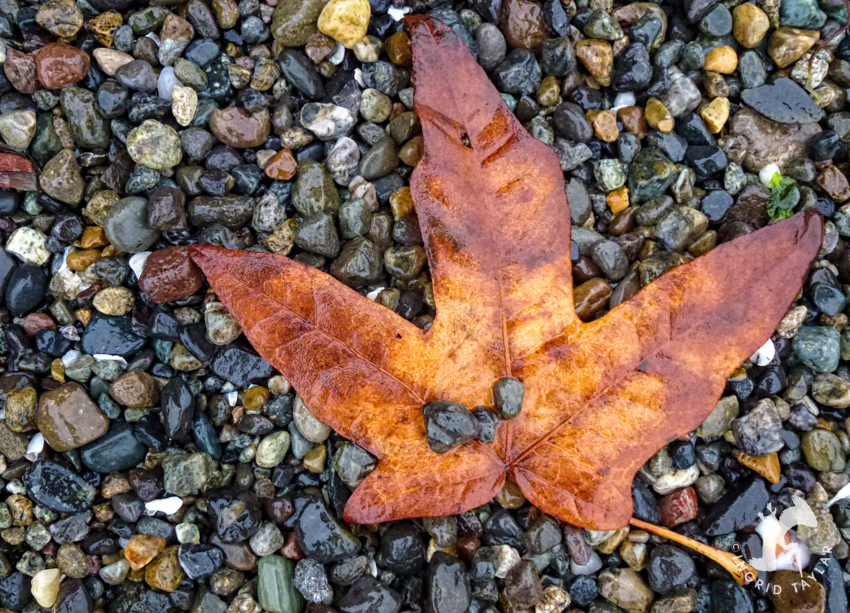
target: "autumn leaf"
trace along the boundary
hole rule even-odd
[[[425,140],[425,154],[412,176],[411,187],[430,265],[437,316],[427,333],[318,270],[281,256],[195,245],[190,251],[223,302],[238,319],[253,347],[289,379],[314,415],[379,458],[378,466],[350,497],[344,514],[350,522],[373,523],[408,517],[446,515],[468,510],[491,500],[509,477],[539,509],[577,526],[602,530],[623,527],[632,515],[631,481],[642,464],[663,445],[696,428],[712,410],[730,374],[765,341],[792,303],[822,242],[820,215],[809,211],[730,242],[669,272],[595,322],[581,323],[574,310],[570,252],[570,214],[558,160],[551,148],[528,135],[459,38],[439,22],[418,18],[409,20],[414,56],[415,101]],[[438,398],[472,406],[493,407],[493,384],[506,375],[523,380],[526,392],[520,416],[499,422],[495,444],[473,441],[440,455],[426,443],[422,406]]]

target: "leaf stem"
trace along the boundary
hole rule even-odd
[[[755,580],[757,572],[740,557],[730,552],[722,551],[663,527],[642,521],[633,517],[630,521],[630,525],[667,539],[696,551],[716,562],[730,573],[739,584],[745,585]]]

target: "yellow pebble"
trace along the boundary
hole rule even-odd
[[[733,48],[729,46],[720,46],[708,52],[705,57],[703,68],[707,71],[711,71],[723,74],[733,74],[737,68],[738,60],[737,54]]]
[[[740,451],[736,451],[735,454],[739,463],[751,469],[761,475],[771,483],[775,484],[778,483],[781,477],[781,469],[777,453],[773,453],[767,456],[761,457],[756,457],[750,456]]]
[[[624,187],[617,190],[615,190],[607,194],[606,198],[607,204],[612,213],[615,215],[629,207],[629,195],[628,188]]]
[[[371,7],[368,0],[331,0],[323,8],[317,23],[319,31],[335,40],[350,49],[366,35],[371,14]]]
[[[587,117],[593,128],[595,135],[601,140],[605,142],[615,142],[619,135],[619,130],[617,126],[617,119],[613,112],[609,110],[592,110],[587,112]]]
[[[709,130],[713,133],[719,133],[728,119],[730,111],[730,104],[728,98],[724,97],[717,97],[700,112],[700,115],[706,124]]]
[[[670,113],[661,101],[655,98],[648,98],[645,108],[645,114],[646,120],[650,127],[665,133],[672,131],[675,125],[675,121]]]

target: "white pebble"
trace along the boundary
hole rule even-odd
[[[46,569],[37,573],[32,577],[31,586],[31,593],[41,607],[48,608],[53,607],[59,593],[61,575],[59,569]]]
[[[602,561],[597,552],[593,551],[588,562],[583,565],[576,564],[572,559],[570,562],[570,566],[571,572],[575,575],[588,575],[593,574],[602,568]]]
[[[387,12],[394,21],[399,21],[405,17],[403,16],[411,11],[411,7],[407,7],[399,8],[392,7],[387,10]]]
[[[751,361],[758,366],[765,366],[772,361],[776,354],[775,346],[771,339],[768,339],[750,358]]]
[[[158,94],[160,98],[168,101],[172,101],[172,93],[174,86],[180,83],[174,74],[174,70],[172,66],[166,66],[160,72],[157,83]]]
[[[33,462],[42,452],[45,444],[45,440],[42,434],[38,431],[30,440],[26,452],[26,458]]]
[[[225,397],[228,403],[231,407],[235,406],[238,400],[238,392],[236,391],[226,393]]]
[[[337,43],[337,48],[333,55],[331,55],[328,59],[329,62],[334,65],[339,65],[343,61],[346,48],[340,43]]]
[[[70,350],[64,354],[61,359],[64,367],[66,368],[72,364],[82,355],[80,351],[74,350]]]
[[[51,255],[46,246],[47,236],[43,233],[31,227],[22,227],[15,230],[11,235],[6,244],[6,250],[15,255],[26,263],[42,265],[48,261]]]
[[[636,104],[636,95],[632,92],[620,92],[615,98],[611,111],[616,114],[617,110],[624,107],[633,106]]]
[[[676,471],[662,476],[656,480],[652,487],[657,494],[661,495],[665,495],[694,484],[700,475],[699,467],[696,464],[686,469]]]
[[[370,300],[375,301],[382,290],[386,289],[384,287],[380,287],[370,292],[366,295]]]
[[[129,259],[128,264],[131,269],[136,275],[137,279],[141,277],[147,258],[151,255],[151,251],[144,251],[133,254]]]
[[[167,515],[172,515],[178,511],[183,506],[183,502],[181,498],[175,496],[169,498],[153,500],[145,503],[146,511],[150,514],[161,512]]]
[[[117,355],[103,354],[93,354],[93,358],[98,361],[118,361],[122,366],[126,367],[128,364],[125,358]]]
[[[497,561],[496,578],[504,578],[510,569],[517,565],[521,559],[517,550],[507,545],[494,546],[497,556]]]
[[[759,173],[759,179],[763,185],[769,188],[771,187],[771,182],[776,174],[780,174],[780,167],[776,164],[772,163],[765,166]]]

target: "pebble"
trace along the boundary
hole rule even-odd
[[[712,507],[702,520],[701,524],[707,535],[712,536],[731,533],[756,521],[768,502],[769,496],[765,483],[761,479],[755,478],[738,484],[719,499]]]
[[[30,227],[20,227],[13,231],[6,243],[5,248],[7,252],[16,256],[25,263],[39,266],[44,264],[50,259],[51,253],[46,249],[47,238],[45,234],[34,228]]]
[[[100,67],[107,76],[114,76],[117,71],[120,67],[133,61],[133,56],[127,53],[115,49],[101,48],[94,49],[92,54]]]
[[[600,595],[613,604],[632,613],[646,613],[653,599],[653,593],[638,573],[629,568],[617,568],[615,569],[607,569],[601,572],[598,579]]]
[[[768,54],[779,68],[784,68],[794,63],[813,47],[820,37],[820,33],[816,30],[806,30],[782,27],[776,29],[770,37],[767,48]]]
[[[108,239],[113,246],[120,251],[128,253],[135,253],[142,252],[150,248],[159,237],[159,231],[149,226],[147,220],[147,201],[140,197],[129,197],[118,201],[109,209],[104,222],[104,228]]]
[[[459,404],[446,401],[433,401],[423,406],[426,433],[429,446],[435,453],[445,453],[477,437],[479,433],[478,421],[467,408]]]
[[[78,383],[68,383],[51,391],[42,393],[38,403],[35,418],[38,429],[44,436],[51,448],[58,452],[63,452],[78,448],[99,438],[107,431],[109,420],[89,397],[84,388]]]
[[[84,50],[62,43],[50,43],[33,53],[39,82],[47,89],[60,89],[78,83],[84,79],[90,68],[90,57]],[[82,23],[82,15],[80,15],[80,23]],[[76,5],[72,4],[76,10]]]
[[[49,195],[58,200],[73,205],[79,204],[83,197],[84,185],[79,165],[73,151],[69,149],[62,149],[46,163],[43,169],[39,180],[41,188]],[[3,116],[0,116],[0,133],[2,133],[2,126]]]
[[[139,287],[156,303],[161,304],[178,300],[196,293],[201,287],[204,277],[200,270],[189,257],[185,247],[169,247],[157,251],[150,255],[145,262],[144,269],[139,280]]]
[[[271,121],[269,113],[266,108],[254,113],[250,113],[241,108],[231,107],[220,111],[215,109],[210,116],[210,129],[217,138],[225,144],[237,148],[259,147],[264,144],[269,135],[271,127]]]
[[[166,547],[166,540],[162,537],[137,534],[131,537],[124,550],[124,556],[129,563],[132,570],[136,571],[143,568],[161,553]]]
[[[113,420],[105,434],[82,448],[80,457],[84,465],[96,472],[103,473],[114,473],[134,467],[144,459],[148,449],[139,442],[133,433],[133,426],[123,421]]]
[[[294,575],[293,562],[279,555],[270,555],[260,559],[258,566],[258,583],[257,590],[259,605],[266,611],[270,613],[292,613],[300,608],[300,597],[294,585]]]
[[[43,460],[35,463],[32,469],[26,476],[27,495],[35,502],[54,511],[62,513],[77,513],[85,511],[91,507],[95,494],[95,488],[74,472],[63,466]]]
[[[201,452],[189,454],[178,454],[169,456],[162,461],[165,491],[180,497],[196,495],[202,491],[212,476],[213,469],[212,460],[208,454]]]
[[[353,48],[355,44],[366,35],[371,13],[371,7],[368,0],[330,0],[324,7],[319,16],[317,24],[318,30],[330,37],[349,49]]]
[[[37,572],[32,578],[31,587],[32,595],[41,607],[52,608],[57,599],[60,588],[61,572],[57,569],[48,569]]]
[[[127,138],[127,150],[134,161],[149,168],[160,170],[171,168],[179,164],[182,158],[182,149],[179,137],[174,129],[155,120],[149,119],[131,131]]]
[[[151,587],[167,592],[172,592],[177,589],[185,576],[178,562],[178,546],[172,546],[167,548],[145,567],[145,582]]]
[[[583,39],[576,44],[575,49],[575,53],[576,57],[601,86],[607,86],[611,85],[614,64],[613,51],[610,43],[606,41],[602,40]]]
[[[293,407],[293,420],[299,431],[302,436],[309,441],[315,443],[323,443],[330,435],[331,431],[330,427],[318,420],[299,397],[296,397]]]

